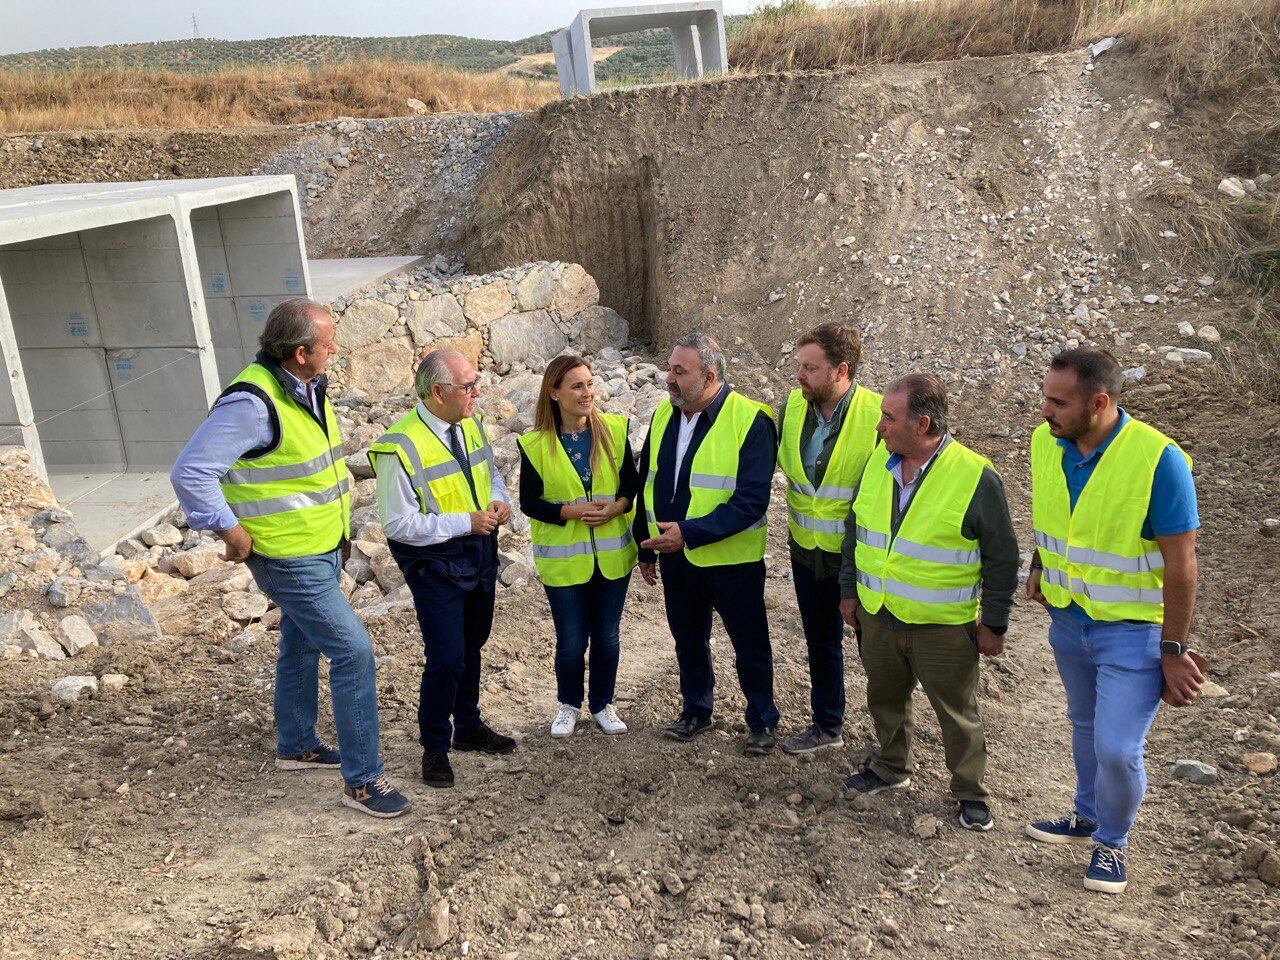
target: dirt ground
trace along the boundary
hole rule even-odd
[[[1249,337],[1250,295],[1212,263],[1189,258],[1188,230],[1208,221],[1224,158],[1193,117],[1175,116],[1118,63],[1084,72],[1080,54],[738,80],[569,101],[522,120],[482,180],[468,242],[474,268],[548,257],[585,263],[605,298],[657,343],[696,324],[719,333],[732,355],[731,378],[785,397],[793,337],[819,318],[856,319],[868,336],[861,378],[874,387],[916,366],[941,371],[952,386],[958,436],[992,459],[1004,476],[1024,550],[1030,541],[1027,439],[1036,424],[1039,378],[1050,351],[1073,340],[1112,346],[1127,367],[1144,367],[1123,404],[1178,439],[1195,459],[1201,510],[1200,591],[1193,643],[1211,659],[1215,694],[1184,710],[1162,709],[1148,744],[1149,793],[1133,835],[1130,890],[1116,899],[1083,891],[1081,852],[1032,844],[1022,824],[1069,811],[1073,778],[1063,700],[1038,607],[1017,606],[1005,656],[983,663],[980,704],[987,726],[996,828],[980,836],[953,823],[936,723],[917,693],[918,772],[911,790],[865,801],[841,798],[838,784],[869,747],[862,667],[849,649],[847,747],[810,759],[741,757],[744,730],[729,645],[717,627],[717,730],[689,746],[666,743],[654,731],[680,709],[674,657],[659,592],[634,580],[623,624],[618,707],[633,732],[615,739],[586,730],[563,744],[546,735],[554,704],[552,621],[538,585],[501,592],[481,690],[486,717],[521,740],[509,758],[457,757],[457,788],[432,792],[419,783],[415,716],[422,649],[413,615],[401,610],[369,622],[378,653],[383,749],[389,775],[415,803],[409,817],[380,824],[339,806],[337,777],[273,771],[272,645],[246,644],[213,593],[189,593],[156,606],[164,638],[104,646],[91,670],[131,677],[123,695],[55,706],[46,691],[66,669],[33,661],[0,661],[0,955],[6,958],[466,956],[520,960],[880,956],[1081,960],[1102,955],[1270,960],[1280,954],[1279,890],[1258,876],[1280,842],[1280,781],[1245,769],[1245,752],[1280,752],[1280,538],[1262,535],[1260,522],[1279,513],[1280,408]],[[780,492],[770,513],[769,604],[784,732],[807,721],[807,668],[787,558]],[[1196,785],[1171,776],[1178,758],[1214,764],[1219,781]],[[1214,362],[1168,360],[1169,344],[1209,349]],[[1182,323],[1218,330],[1222,341],[1178,332]]]

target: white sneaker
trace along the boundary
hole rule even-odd
[[[580,713],[579,709],[567,705],[561,704],[551,726],[551,737],[556,738],[567,738],[573,735]]]
[[[613,704],[608,704],[605,708],[593,715],[594,720],[605,734],[612,735],[624,734],[628,732],[628,727],[619,717]]]

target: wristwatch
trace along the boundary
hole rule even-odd
[[[1178,657],[1182,656],[1190,650],[1189,645],[1175,640],[1160,640],[1160,650],[1162,654]]]

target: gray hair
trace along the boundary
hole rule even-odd
[[[725,356],[718,343],[712,338],[701,332],[693,332],[676,340],[674,346],[694,349],[698,352],[701,372],[711,370],[715,372],[717,380],[723,381],[725,377]]]
[[[304,298],[295,298],[283,302],[274,307],[269,314],[259,339],[260,349],[270,357],[278,361],[290,359],[301,345],[309,350],[315,345],[316,337],[315,316],[317,312],[327,314],[326,308],[317,302]]]
[[[446,349],[437,349],[426,354],[421,360],[415,373],[414,388],[416,395],[424,402],[432,396],[432,387],[438,384],[449,383],[450,372],[446,361],[451,358],[463,358],[458,351]]]
[[[884,393],[906,392],[908,400],[908,413],[914,420],[927,416],[930,420],[929,436],[940,436],[949,430],[947,393],[945,387],[939,378],[931,374],[923,373],[915,373],[901,377],[890,384]]]

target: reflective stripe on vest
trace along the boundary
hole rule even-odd
[[[376,472],[379,458],[371,454],[395,454],[409,478],[423,514],[467,513],[486,508],[492,500],[492,477],[495,467],[493,453],[479,417],[474,416],[460,423],[475,492],[473,496],[462,467],[446,444],[423,422],[415,406],[370,447],[370,460]]]
[[[736,487],[740,450],[758,414],[762,411],[772,419],[772,409],[730,389],[713,422],[693,455],[689,477],[690,498],[686,519],[705,516],[730,499]],[[744,530],[717,542],[693,549],[686,547],[684,554],[690,562],[699,566],[721,566],[763,560],[766,545],[767,521],[763,516]],[[653,414],[648,440],[650,453],[645,482],[648,530],[651,538],[659,535],[653,504],[658,460],[663,438],[675,410],[668,400],[663,400]]]
[[[327,397],[323,407],[324,428],[298,401],[289,396],[271,371],[254,362],[231,381],[253,385],[272,407],[280,430],[276,447],[260,457],[237,459],[219,483],[233,515],[253,538],[253,551],[267,558],[283,558],[321,554],[335,549],[350,532],[350,476],[342,455],[342,445],[336,418]]]
[[[1063,449],[1045,423],[1035,430],[1032,440],[1033,523],[1036,545],[1044,567],[1040,587],[1048,604],[1064,608],[1075,602],[1093,620],[1112,622],[1124,620],[1163,623],[1164,561],[1157,542],[1142,537],[1157,464],[1172,440],[1149,425],[1130,418],[1108,445],[1072,509],[1063,468]]]
[[[821,549],[830,553],[840,553],[844,530],[844,523],[866,464],[879,439],[875,428],[881,414],[881,396],[858,385],[848,404],[834,449],[816,488],[809,480],[804,469],[800,445],[809,403],[799,389],[793,390],[788,399],[779,449],[779,463],[788,479],[788,508],[789,530],[792,540],[803,549]]]
[[[892,533],[893,498],[897,496],[893,476],[886,467],[890,455],[883,445],[877,447],[868,461],[853,510],[856,517],[855,550],[859,602],[872,614],[885,608],[903,622],[925,624],[965,624],[978,619],[981,570],[979,543],[963,535],[963,520],[988,461],[952,439],[938,455],[912,497],[896,535]]]
[[[636,564],[637,550],[630,529],[634,508],[598,527],[591,527],[576,518],[561,524],[552,524],[530,518],[534,560],[540,578],[546,586],[570,586],[589,582],[597,566],[605,578],[615,580],[626,576]],[[520,437],[518,441],[530,464],[542,479],[544,500],[559,505],[614,501],[618,490],[620,458],[628,456],[627,419],[620,415],[602,414],[601,418],[610,438],[612,457],[601,451],[598,464],[593,471],[591,495],[587,494],[577,470],[569,459],[558,436],[545,431],[532,431]]]

